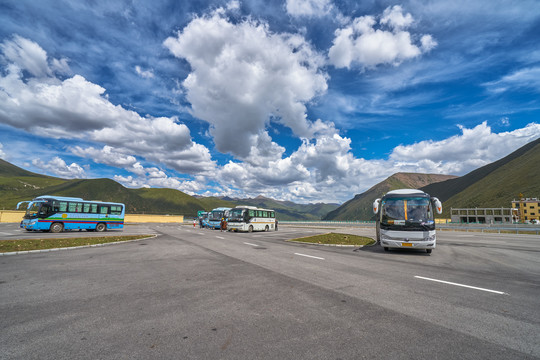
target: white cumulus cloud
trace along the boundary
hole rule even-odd
[[[390,156],[390,160],[402,167],[409,166],[417,172],[431,172],[461,175],[504,157],[516,149],[540,137],[540,124],[532,123],[523,128],[511,131],[498,133],[492,132],[486,121],[470,129],[460,126],[462,133],[440,141],[423,141],[410,145],[400,145],[395,148]]]
[[[330,0],[286,0],[286,7],[287,13],[293,16],[298,16],[319,17],[328,14],[333,7]]]
[[[315,130],[306,116],[306,103],[327,90],[327,75],[319,70],[324,64],[324,57],[316,51],[300,35],[271,33],[266,24],[249,19],[236,23],[230,22],[220,10],[211,14],[195,18],[176,36],[165,40],[164,45],[177,57],[188,61],[192,70],[183,83],[194,116],[209,123],[211,135],[219,152],[229,152],[240,158],[246,158],[254,146],[261,142],[260,137],[266,138],[265,129],[271,121],[277,121],[290,128],[299,137],[312,137]]]
[[[192,142],[189,128],[175,117],[160,117],[142,116],[137,113],[110,102],[103,87],[90,82],[80,75],[75,75],[64,80],[57,78],[50,69],[47,54],[37,43],[15,35],[14,40],[5,40],[0,47],[7,61],[5,74],[0,74],[0,122],[21,129],[43,136],[72,139],[79,138],[105,145],[101,153],[101,161],[107,164],[122,166],[122,162],[118,160],[114,161],[105,152],[114,148],[125,156],[131,155],[130,163],[134,155],[158,162],[163,162],[177,170],[196,173],[210,171],[215,167],[215,163],[211,158],[209,151],[204,146]],[[98,156],[95,149],[75,149],[81,156],[90,157]],[[27,77],[23,75],[24,69],[34,76]],[[62,67],[62,61],[55,63],[53,67]]]
[[[40,159],[33,159],[31,164],[47,173],[64,178],[85,178],[86,176],[84,169],[79,165],[75,163],[71,163],[69,166],[63,159],[57,156],[48,162],[44,162]]]
[[[399,65],[402,61],[417,57],[438,45],[431,35],[423,35],[420,40],[420,44],[416,44],[411,35],[406,29],[410,27],[414,20],[410,13],[405,14],[400,6],[396,6],[387,8],[379,21],[373,16],[363,16],[355,18],[346,26],[335,31],[335,38],[328,54],[330,63],[338,68],[349,68],[357,64],[363,68],[371,68],[381,64]]]

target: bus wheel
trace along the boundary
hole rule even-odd
[[[62,223],[56,222],[52,224],[50,228],[50,232],[54,233],[58,233],[63,231],[64,227]]]
[[[248,229],[248,232],[251,232],[249,233],[253,232],[253,227],[251,224]]]
[[[384,251],[389,251],[389,248],[388,247],[384,247]]]
[[[432,249],[426,249],[426,251],[429,255],[430,254],[432,253]]]
[[[265,232],[268,232],[269,231],[269,227],[270,226],[266,225],[265,230]]]
[[[96,226],[96,229],[94,229],[98,232],[101,232],[106,231],[106,224],[102,223],[98,223]]]

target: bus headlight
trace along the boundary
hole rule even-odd
[[[426,241],[435,241],[436,239],[436,235],[434,234],[430,236],[429,236],[424,240]]]

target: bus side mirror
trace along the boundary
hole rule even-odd
[[[434,206],[436,210],[437,214],[442,214],[442,204],[440,200],[438,198],[434,197],[431,199]]]
[[[373,210],[374,214],[377,214],[379,209],[380,199],[376,199],[373,203]]]

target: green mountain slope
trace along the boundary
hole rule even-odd
[[[422,190],[439,198],[443,203],[466,189],[472,185],[491,175],[497,170],[511,162],[518,161],[507,169],[511,171],[513,166],[518,166],[518,163],[523,163],[523,160],[517,160],[530,151],[537,152],[540,144],[540,138],[525,145],[504,158],[477,169],[461,177],[441,182],[428,185],[422,188]],[[540,161],[528,163],[528,167],[513,175],[518,177],[524,181],[516,180],[512,182],[514,186],[532,189],[529,187],[540,183],[539,178],[530,177],[531,172],[540,166]],[[486,190],[486,199],[494,196],[498,193],[489,186]],[[514,188],[513,198],[521,191],[527,191],[524,189]],[[502,174],[497,173],[498,177]],[[495,179],[493,176],[490,181]],[[494,203],[490,200],[489,203]]]
[[[449,180],[443,183],[427,186],[422,189],[426,191],[431,187],[446,185],[451,188],[465,188],[447,199],[443,204],[443,215],[449,217],[451,208],[498,207],[511,208],[511,201],[518,198],[518,194],[522,193],[527,197],[540,197],[540,139],[524,146],[501,160],[478,169],[460,178]],[[478,173],[487,173],[482,179],[477,180]],[[452,182],[462,180],[456,184]]]
[[[80,179],[68,180],[32,173],[0,159],[0,209],[14,209],[19,201],[29,200],[42,195],[52,195],[78,197],[89,200],[95,200],[119,202],[126,204],[126,212],[131,213],[160,214],[178,214],[190,217],[196,215],[198,210],[211,210],[218,207],[234,207],[241,204],[276,209],[278,220],[318,220],[329,211],[333,210],[338,205],[328,204],[310,204],[306,205],[289,202],[282,202],[260,197],[253,199],[222,199],[215,197],[196,198],[174,189],[154,188],[129,189],[110,179]]]
[[[279,201],[261,196],[251,199],[229,199],[239,205],[245,205],[256,206],[262,208],[271,209],[275,210],[278,220],[287,221],[314,221],[319,220],[330,211],[332,211],[339,206],[336,204],[325,204],[321,203],[313,204],[298,204],[288,201]]]
[[[68,180],[41,175],[29,172],[0,159],[0,208],[13,210],[19,201],[29,200],[42,195],[50,195],[80,197],[84,199],[119,202],[126,204],[126,212],[131,213],[164,214],[180,214],[188,216],[193,216],[205,206],[199,200],[180,191],[171,189],[129,189],[110,179],[82,179]]]
[[[419,188],[431,183],[443,181],[455,177],[451,175],[427,174],[405,173],[396,173],[382,182],[377,184],[365,192],[356,196],[325,216],[323,220],[357,220],[366,221],[374,219],[372,208],[373,201],[378,198],[382,197],[387,191],[403,188]]]

